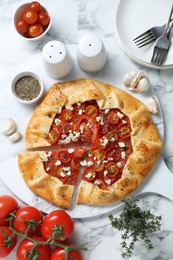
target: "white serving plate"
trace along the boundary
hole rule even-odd
[[[133,39],[150,28],[156,25],[161,25],[167,22],[172,5],[172,1],[170,0],[164,1],[166,0],[121,0],[119,3],[116,14],[116,30],[119,41],[121,46],[124,51],[131,59],[140,64],[147,67],[157,69],[169,69],[173,68],[173,45],[170,49],[166,60],[164,64],[160,67],[154,65],[150,63],[152,55],[154,44],[153,43],[141,48],[139,48],[134,44]]]

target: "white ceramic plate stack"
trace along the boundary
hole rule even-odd
[[[131,59],[140,64],[147,67],[158,69],[173,69],[173,44],[170,49],[166,60],[164,64],[160,67],[154,65],[150,63],[154,46],[154,43],[153,43],[141,48],[139,48],[134,44],[133,39],[150,28],[157,25],[162,25],[167,22],[172,5],[172,0],[127,0],[121,0],[118,6],[116,16],[116,29],[117,33],[121,46],[124,51]],[[172,34],[172,42],[173,40],[173,32]]]

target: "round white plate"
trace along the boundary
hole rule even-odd
[[[150,28],[157,25],[162,25],[166,23],[168,19],[172,5],[172,0],[127,0],[121,0],[118,6],[116,16],[116,29],[119,40],[122,47],[126,54],[132,59],[138,63],[147,67],[158,69],[169,69],[173,68],[173,45],[170,49],[165,62],[161,67],[156,66],[150,63],[154,46],[154,42],[144,47],[139,48],[134,44],[133,39]]]

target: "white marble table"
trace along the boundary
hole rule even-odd
[[[53,19],[53,23],[50,31],[43,40],[32,42],[27,42],[20,38],[15,31],[13,25],[13,15],[17,7],[24,2],[15,0],[11,1],[1,0],[0,17],[0,90],[0,129],[2,129],[4,123],[8,117],[14,118],[18,125],[18,129],[23,135],[27,121],[35,106],[25,107],[14,100],[10,93],[10,82],[16,72],[26,69],[33,70],[42,75],[46,91],[54,80],[51,80],[43,71],[40,53],[45,43],[51,40],[58,40],[66,44],[73,56],[74,62],[74,67],[72,72],[65,80],[83,77],[92,77],[122,87],[122,78],[125,73],[131,70],[143,70],[150,78],[151,85],[159,99],[163,110],[165,121],[165,142],[163,156],[168,168],[173,172],[173,151],[172,149],[173,137],[172,131],[173,127],[173,115],[172,117],[173,102],[172,70],[155,70],[143,67],[130,60],[124,53],[119,45],[115,31],[115,13],[119,1],[109,0],[105,1],[97,0],[59,0],[39,1],[50,9]],[[88,249],[84,257],[85,260],[93,260],[97,259],[106,260],[122,259],[120,247],[120,233],[111,227],[107,214],[89,218],[75,219],[75,233],[72,241],[78,244],[86,244]],[[169,260],[173,259],[173,202],[155,193],[141,196],[139,202],[142,207],[147,208],[156,214],[162,216],[162,224],[161,231],[151,237],[152,241],[154,245],[154,249],[148,252],[144,246],[140,241],[134,251],[134,256],[129,259],[134,260]],[[108,60],[106,66],[100,72],[92,74],[82,72],[79,68],[75,60],[75,56],[77,45],[79,38],[89,32],[96,33],[103,40],[107,50],[108,56]],[[10,160],[15,158],[18,152],[22,151],[24,144],[23,138],[19,143],[11,144],[4,135],[0,134],[0,141],[1,145],[0,154],[0,173],[2,177],[6,170],[4,167]],[[10,194],[14,195],[10,189],[0,180],[0,194]],[[12,253],[7,259],[15,259],[15,253]],[[11,177],[13,180],[13,172],[11,172]],[[23,202],[19,198],[19,204]],[[114,212],[116,217],[118,212]]]

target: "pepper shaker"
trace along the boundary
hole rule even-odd
[[[48,74],[51,78],[60,79],[66,77],[71,71],[73,66],[73,62],[70,53],[66,47],[62,42],[53,40],[54,41],[50,41],[44,45],[42,52],[43,60],[43,64]]]
[[[105,47],[101,39],[96,35],[92,34],[89,34],[85,36],[79,41],[77,52],[77,60],[79,65],[81,69],[87,72],[95,72],[101,69],[102,69],[106,62],[106,52]]]

